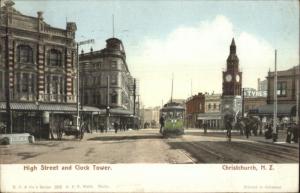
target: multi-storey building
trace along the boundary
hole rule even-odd
[[[297,102],[299,107],[299,92],[300,88],[299,79],[300,75],[299,70],[299,65],[294,67],[287,70],[277,71],[277,115],[280,120],[293,121],[297,120],[296,114],[297,110]],[[251,114],[257,115],[265,120],[272,119],[273,115],[274,107],[274,72],[268,72],[267,81],[268,88],[267,91],[267,104],[252,110]],[[296,100],[298,96],[298,101]],[[298,111],[299,113],[299,108]],[[299,121],[299,116],[298,119]]]
[[[36,121],[28,121],[39,115],[44,116],[46,121],[51,116],[55,117],[55,112],[71,112],[76,110],[75,106],[76,100],[76,45],[75,40],[76,24],[72,22],[67,22],[65,29],[56,28],[49,25],[44,20],[42,12],[38,12],[36,17],[24,15],[18,11],[13,7],[14,3],[8,0],[1,8],[0,31],[1,38],[0,43],[0,105],[1,112],[0,121],[4,121],[6,105],[6,101],[9,101],[13,116],[13,132],[28,132],[35,133],[34,125]]]
[[[80,53],[80,83],[81,103],[84,105],[94,106],[103,109],[109,109],[110,119],[110,123],[116,122],[129,124],[132,117],[136,117],[137,113],[136,104],[135,105],[137,95],[136,90],[136,81],[131,75],[126,60],[126,55],[122,41],[116,38],[111,38],[106,40],[106,46],[104,49],[97,51],[92,50],[88,53]],[[105,115],[99,121],[104,124],[105,121]]]
[[[203,127],[204,125],[208,128],[220,128],[221,124],[221,112],[220,114],[221,108],[221,94],[210,94],[206,93],[205,96],[205,109],[203,113],[199,113],[197,116],[197,120],[198,120],[200,126]]]
[[[196,95],[192,96],[186,100],[186,123],[187,127],[193,128],[200,127],[199,121],[197,119],[197,115],[200,113],[204,113],[205,111],[205,96],[203,93],[199,93]]]

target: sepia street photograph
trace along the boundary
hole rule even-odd
[[[299,55],[299,0],[247,0],[243,1],[231,0],[212,1],[206,0],[110,0],[0,0],[0,163],[4,172],[0,172],[0,184],[6,184],[4,191],[45,191],[41,188],[10,188],[10,180],[3,181],[7,167],[22,166],[22,172],[40,170],[54,171],[66,168],[61,164],[69,164],[70,170],[109,170],[122,164],[128,164],[136,169],[142,164],[149,170],[155,164],[171,167],[203,167],[205,171],[214,166],[221,168],[220,173],[235,170],[241,172],[273,170],[280,171],[283,166],[291,167],[293,171],[284,170],[284,176],[291,172],[300,180],[294,168],[299,169],[300,68]],[[298,192],[299,184],[279,184],[283,186],[244,186],[244,191],[279,191]],[[177,191],[172,189],[146,189],[151,185],[138,184],[139,189],[103,189],[99,184],[97,190],[132,192],[146,191]],[[217,189],[199,189],[191,187],[187,189],[176,189],[180,191],[217,191]],[[96,190],[90,187],[79,191],[85,192]],[[279,180],[280,174],[273,174]]]

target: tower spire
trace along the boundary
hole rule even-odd
[[[236,47],[234,38],[232,38],[232,41],[230,47],[230,54],[236,54]]]

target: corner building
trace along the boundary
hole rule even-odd
[[[15,9],[13,1],[7,1],[1,8],[0,33],[0,100],[0,122],[5,122],[5,103],[7,100],[6,93],[10,91],[10,98],[13,120],[13,132],[28,132],[33,134],[42,133],[46,138],[49,133],[48,129],[43,128],[43,123],[51,124],[50,127],[56,127],[55,125],[51,125],[58,121],[55,119],[66,113],[75,112],[76,94],[76,45],[75,40],[76,24],[72,22],[67,22],[65,30],[48,25],[44,20],[42,12],[37,12],[36,17],[24,15]]]
[[[106,40],[106,46],[104,49],[97,51],[92,50],[88,53],[80,53],[80,92],[81,96],[80,98],[81,104],[100,108],[104,110],[109,107],[110,124],[109,128],[113,128],[112,123],[117,122],[117,123],[127,127],[137,127],[132,125],[133,123],[133,119],[138,117],[134,113],[134,79],[131,75],[126,60],[126,56],[123,44],[121,40],[113,37]],[[95,124],[105,127],[105,120],[107,115],[101,114],[95,122],[98,122]]]

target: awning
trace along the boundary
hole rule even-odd
[[[198,114],[197,119],[198,120],[220,120],[222,117],[220,113],[200,113],[202,114]]]
[[[12,102],[11,104],[10,102],[11,108],[12,110],[19,111],[44,111],[63,112],[76,112],[77,108],[76,109],[76,104],[59,104],[45,103],[41,103],[41,101],[38,105],[35,103],[21,102],[15,103],[17,102]],[[94,112],[105,113],[105,110],[102,110],[96,107],[84,106],[78,110],[88,112]],[[0,110],[6,110],[6,103],[4,102],[0,102]]]
[[[295,116],[296,114],[296,104],[277,104],[277,115],[280,116]],[[253,115],[268,116],[273,115],[274,111],[274,107],[273,104],[267,104],[255,109],[250,109],[248,113],[248,114]]]

